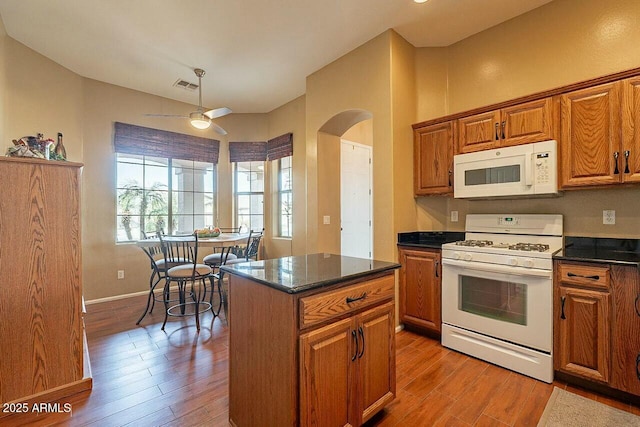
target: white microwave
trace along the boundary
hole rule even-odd
[[[454,156],[454,198],[482,198],[557,195],[557,142],[553,140],[541,142],[482,151]]]

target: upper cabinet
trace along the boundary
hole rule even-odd
[[[640,124],[640,76],[629,79],[605,84],[568,93],[561,96],[561,145],[562,163],[561,187],[567,189],[574,187],[598,186],[640,181],[640,133],[637,129]]]
[[[561,95],[561,147],[562,167],[561,186],[565,188],[577,186],[614,184],[620,181],[620,147],[621,143],[620,132],[620,103],[622,87],[622,82],[614,82]]]
[[[437,194],[453,193],[453,166],[454,122],[451,121],[416,129],[414,133],[414,192],[415,196]]]
[[[640,182],[640,76],[623,81],[622,125],[622,141],[623,173],[621,177],[624,182]]]
[[[459,133],[457,149],[457,153],[466,153],[508,146],[542,141],[554,138],[555,119],[553,98],[550,97],[525,103],[457,119]]]

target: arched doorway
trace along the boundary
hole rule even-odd
[[[322,126],[318,132],[317,159],[318,171],[318,216],[320,223],[318,237],[318,247],[320,251],[364,258],[373,258],[373,211],[372,202],[374,195],[374,189],[372,183],[372,169],[373,133],[372,114],[364,110],[349,110],[335,115]]]

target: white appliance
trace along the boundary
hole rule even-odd
[[[557,195],[557,144],[555,140],[488,150],[454,156],[454,198],[485,198],[514,196]]]
[[[552,311],[552,255],[562,247],[563,215],[466,215],[466,240],[442,245],[442,344],[446,347],[462,352],[549,383],[553,380],[552,350],[553,346]]]

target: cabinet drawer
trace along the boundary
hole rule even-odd
[[[599,266],[575,264],[563,264],[565,263],[559,265],[559,279],[561,283],[570,284],[594,288],[605,289],[609,289],[610,283],[610,269],[608,265]]]
[[[395,284],[394,275],[390,275],[357,284],[331,292],[301,298],[299,303],[300,305],[300,329],[321,323],[335,317],[373,305],[381,301],[393,298],[395,291]]]

